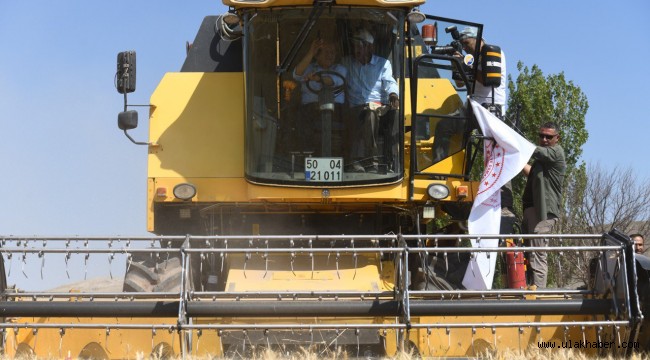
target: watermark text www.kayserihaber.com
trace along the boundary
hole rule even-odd
[[[546,348],[547,349],[563,349],[612,349],[616,348],[623,349],[629,348],[634,349],[639,349],[639,342],[623,342],[619,343],[614,341],[563,341],[559,342],[553,341],[544,341],[536,343],[540,349]]]

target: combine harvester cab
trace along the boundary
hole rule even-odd
[[[628,354],[631,342],[648,337],[642,330],[642,304],[637,289],[648,292],[647,258],[635,258],[628,238],[618,234],[549,236],[550,247],[526,249],[557,253],[551,265],[576,275],[587,268],[591,277],[585,287],[569,286],[532,291],[521,288],[482,290],[467,289],[461,284],[471,259],[479,253],[519,260],[522,250],[505,247],[507,238],[516,244],[534,235],[488,235],[502,246],[478,249],[466,246],[472,239],[479,243],[486,235],[470,236],[463,232],[478,186],[469,174],[483,139],[467,101],[476,75],[471,59],[481,55],[474,51],[462,61],[452,55],[461,49],[458,30],[469,26],[481,37],[483,25],[425,15],[416,10],[424,1],[307,1],[303,0],[225,1],[231,10],[223,16],[206,16],[180,72],[166,74],[151,97],[148,142],[134,141],[127,132],[138,125],[138,113],[128,108],[127,94],[135,90],[135,51],[119,53],[117,84],[125,99],[125,109],[118,117],[118,125],[133,142],[148,146],[147,226],[152,238],[3,238],[3,257],[14,287],[3,286],[3,345],[8,356],[33,355],[52,357],[115,358],[181,355],[247,357],[267,347],[284,353],[304,348],[323,354],[345,352],[351,357],[393,356],[400,350],[436,357],[476,356],[487,350],[524,349],[537,343],[614,345],[587,347],[587,353]],[[26,291],[21,283],[25,269],[41,269],[40,277],[57,276],[49,267],[60,269],[75,261],[78,269],[104,267],[125,269],[123,285],[111,290],[72,285],[63,291]],[[378,103],[358,104],[351,87],[368,75],[353,62],[365,53],[371,64],[381,63],[388,87],[399,97],[399,106],[388,106],[388,94]],[[297,67],[307,62],[311,46],[327,48],[337,65],[305,75]],[[375,116],[362,121],[358,111],[366,106]],[[519,274],[524,265],[513,261],[508,271]]]

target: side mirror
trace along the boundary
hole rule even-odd
[[[123,130],[126,137],[132,142],[137,145],[151,145],[147,142],[140,142],[135,140],[128,134],[127,130],[130,130],[136,128],[138,124],[138,115],[137,111],[133,110],[123,111],[118,114],[118,125],[119,129]]]
[[[125,136],[132,142],[137,145],[149,145],[149,143],[135,141],[126,131],[136,128],[138,124],[138,113],[134,110],[127,110],[128,106],[127,101],[127,93],[135,92],[136,76],[136,56],[135,51],[125,51],[118,53],[117,59],[117,67],[116,80],[115,84],[119,93],[124,95],[124,110],[118,114],[118,125],[119,129],[124,131]]]
[[[133,110],[123,111],[118,114],[118,126],[120,130],[130,130],[136,128],[138,125],[138,115],[137,111]]]
[[[136,87],[136,55],[135,51],[124,51],[117,54],[117,63],[116,84],[117,90],[120,94],[124,94],[134,92]]]

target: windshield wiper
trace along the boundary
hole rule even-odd
[[[323,11],[327,5],[331,5],[335,0],[314,0],[313,8],[304,24],[300,30],[296,39],[293,43],[285,58],[281,62],[277,70],[278,74],[286,72],[291,65],[296,56],[298,51],[311,31],[316,22],[320,17]]]

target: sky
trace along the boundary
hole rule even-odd
[[[113,86],[117,53],[126,50],[137,50],[137,91],[128,97],[131,104],[148,104],[150,95],[165,72],[179,70],[184,60],[186,41],[192,41],[204,16],[224,13],[227,9],[220,1],[208,0],[150,2],[127,0],[96,1],[78,0],[0,1],[0,155],[2,170],[0,178],[0,235],[76,235],[87,236],[146,235],[146,147],[133,145],[117,127],[117,115],[123,106],[123,99]],[[638,177],[650,178],[644,137],[649,128],[647,111],[642,110],[647,98],[643,76],[650,51],[646,38],[650,19],[650,2],[646,0],[622,0],[615,3],[589,0],[503,1],[466,0],[460,1],[430,1],[421,8],[424,13],[485,24],[484,35],[488,42],[500,45],[506,54],[508,73],[515,77],[518,60],[529,66],[537,64],[546,75],[562,72],[587,95],[590,107],[586,117],[589,140],[583,148],[583,159],[589,163],[599,161],[605,168],[638,166]],[[148,125],[147,112],[140,110],[140,127],[130,132],[136,140],[146,141]]]

